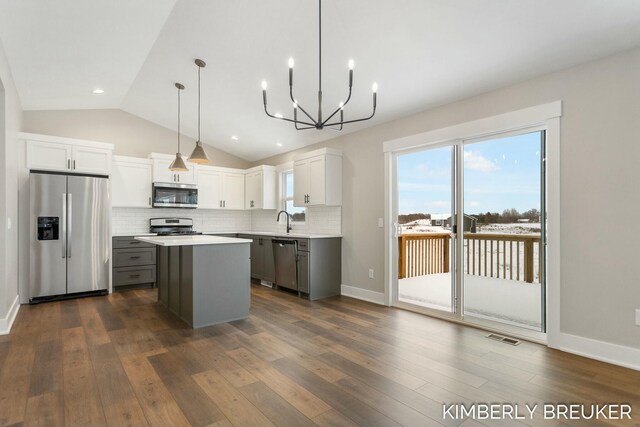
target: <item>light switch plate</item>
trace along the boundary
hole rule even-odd
[[[378,218],[378,226],[379,228],[383,228],[384,227],[384,223],[383,218]]]
[[[10,230],[11,230],[12,226],[12,221],[10,217],[8,217],[7,220],[7,229]]]
[[[636,309],[635,312],[635,324],[638,326],[640,326],[640,309]]]
[[[373,269],[369,269],[369,278],[372,279],[374,278],[374,271]]]

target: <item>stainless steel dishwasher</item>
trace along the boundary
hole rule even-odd
[[[272,239],[275,268],[275,286],[282,287],[298,291],[298,244],[297,240],[291,239]]]

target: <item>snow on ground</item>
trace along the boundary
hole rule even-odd
[[[535,330],[540,330],[541,306],[540,284],[470,275],[464,275],[465,303],[464,311],[465,315],[488,319]],[[451,303],[451,277],[449,273],[442,273],[403,279],[399,279],[399,300],[426,307],[450,311]]]
[[[510,234],[536,234],[540,233],[540,223],[507,223],[503,224],[479,224],[477,228],[477,233]],[[439,226],[432,226],[430,220],[426,219],[420,219],[402,225],[402,229],[403,233],[435,233],[450,232],[450,228]]]
[[[506,224],[484,224],[478,225],[477,233],[511,234],[539,234],[541,230],[540,223],[510,223]]]

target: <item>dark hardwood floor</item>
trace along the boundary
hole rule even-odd
[[[524,342],[516,347],[486,339],[485,332],[405,311],[383,307],[340,296],[314,303],[275,290],[253,285],[251,316],[248,320],[193,330],[155,303],[155,290],[134,290],[97,298],[90,298],[22,307],[10,335],[0,336],[0,425],[175,426],[326,426],[531,425],[587,425],[587,421],[548,421],[538,411],[532,420],[510,421],[442,420],[442,403],[605,403],[616,402],[632,404],[634,419],[625,423],[632,425],[640,424],[640,373]],[[590,425],[607,424],[606,420],[590,421]],[[621,421],[609,421],[609,425],[618,425]]]

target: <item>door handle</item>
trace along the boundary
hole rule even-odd
[[[62,240],[61,238],[62,244],[62,259],[66,258],[66,241],[67,237],[66,230],[66,216],[67,206],[66,197],[66,193],[63,193],[62,196]]]
[[[395,222],[394,223],[394,238],[398,238],[402,233],[402,227],[399,223]]]
[[[68,209],[67,216],[68,220],[67,245],[67,258],[71,258],[72,254],[72,247],[71,243],[72,237],[72,194],[68,192],[67,197],[67,211]]]

